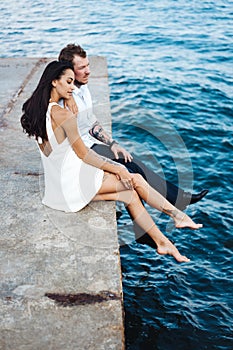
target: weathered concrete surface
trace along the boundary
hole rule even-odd
[[[24,135],[19,122],[22,104],[35,88],[45,66],[50,59],[17,59],[0,59],[1,84],[0,89],[0,119],[1,193],[1,248],[0,263],[1,267],[0,336],[0,350],[11,350],[74,350],[124,350],[124,339],[121,276],[114,203],[93,203],[79,213],[68,214],[46,208],[40,203],[43,190],[43,171],[41,167],[40,156],[35,143]],[[107,130],[111,130],[111,123],[106,60],[102,57],[90,57],[92,72],[90,86],[95,106],[95,112]],[[100,302],[64,307],[47,297],[46,293],[75,294],[82,293],[97,294],[104,290],[109,298]]]

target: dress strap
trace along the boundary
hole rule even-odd
[[[55,105],[59,105],[58,106],[60,105],[56,102],[49,102],[49,107],[51,111],[51,107]]]
[[[59,104],[55,102],[50,102],[48,106],[48,108],[46,116],[46,129],[48,137],[50,143],[52,148],[54,149],[58,144],[52,127],[51,116],[51,109],[54,105],[58,105],[59,107]]]

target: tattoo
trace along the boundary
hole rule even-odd
[[[88,153],[92,154],[95,158],[103,161],[109,164],[121,167],[125,167],[120,163],[118,163],[108,158],[96,153],[96,152],[91,149],[89,149]]]
[[[93,125],[91,129],[89,131],[90,135],[92,136],[98,140],[108,145],[112,144],[111,143],[111,139],[110,138],[99,123],[97,120]]]
[[[110,159],[103,156],[99,155],[101,159],[107,163],[118,166],[121,166],[122,168],[122,164],[120,163],[118,163]]]
[[[175,210],[166,209],[161,207],[162,212],[164,212],[164,213],[169,215],[170,216],[174,218],[177,217],[178,213],[178,210],[174,209]]]

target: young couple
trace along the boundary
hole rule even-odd
[[[89,62],[85,52],[80,46],[71,44],[64,48],[59,55],[59,60],[49,63],[43,73],[37,87],[30,98],[24,103],[21,123],[24,130],[29,136],[34,136],[38,143],[43,163],[45,179],[45,191],[43,203],[52,208],[69,212],[79,211],[91,201],[108,200],[120,201],[124,202],[133,220],[152,238],[156,245],[158,253],[172,255],[178,262],[188,262],[188,258],[180,254],[176,247],[166,238],[158,228],[143,205],[142,200],[172,218],[177,228],[188,227],[192,229],[198,229],[203,225],[194,223],[180,208],[199,201],[209,191],[203,191],[197,195],[192,195],[165,181],[154,173],[122,147],[105,132],[92,113],[92,101],[87,85],[90,73]],[[181,203],[176,203],[176,198],[182,198]],[[162,194],[165,189],[167,200]]]

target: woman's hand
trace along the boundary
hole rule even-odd
[[[72,95],[70,98],[71,99],[68,99],[64,100],[64,107],[69,109],[74,115],[77,115],[78,113],[78,108],[76,103]]]
[[[129,173],[127,169],[123,166],[122,165],[120,170],[116,175],[117,177],[122,183],[126,189],[132,190],[133,188],[132,174]]]

